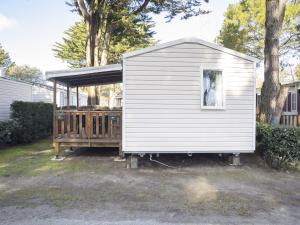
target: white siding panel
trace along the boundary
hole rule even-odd
[[[125,152],[253,152],[255,145],[253,137],[253,131],[255,127],[255,79],[253,62],[198,44],[186,43],[134,56],[124,61],[124,103],[123,148]],[[209,110],[201,109],[201,84],[200,67],[210,66],[216,65],[224,70],[225,110]]]
[[[173,84],[167,85],[162,84],[160,85],[155,85],[145,84],[137,85],[127,84],[126,86],[127,90],[160,90],[165,91],[163,90],[168,90],[173,91],[171,90],[178,91],[179,96],[181,91],[198,91],[200,94],[200,89],[199,91],[200,86],[198,85],[193,84],[189,85],[179,85],[181,84],[175,85],[171,85]],[[231,83],[229,84],[225,83],[228,85],[224,88],[227,90],[236,91],[250,91],[253,89],[253,85],[250,84],[246,85],[239,85]]]
[[[180,95],[175,95],[165,94],[164,97],[163,101],[172,100],[193,100],[195,99],[199,101],[201,99],[199,95],[188,94]],[[149,95],[151,94],[136,95],[138,94],[129,94],[130,96],[130,100],[127,101],[140,100],[161,100],[161,98],[160,94],[154,95],[156,94]],[[240,100],[240,97],[236,95],[231,95],[229,92],[226,99],[229,100]],[[244,95],[245,99],[242,101],[253,101],[253,96],[251,95]]]
[[[197,91],[191,90],[180,90],[180,94],[178,91],[174,90],[143,90],[141,93],[140,89],[135,89],[137,90],[132,89],[131,90],[127,90],[127,95],[143,95],[141,96],[150,95],[167,95],[165,96],[172,95],[178,96],[185,95],[199,95],[200,91],[201,90],[195,90]],[[243,90],[238,90],[225,90],[226,94],[226,96],[238,96],[236,97],[243,96],[247,96],[252,95],[250,94],[254,92],[251,90],[247,91]]]
[[[206,140],[204,139],[216,141],[216,136],[222,138],[226,138],[227,140],[233,136],[241,138],[240,140],[242,140],[242,138],[250,138],[252,137],[252,133],[242,132],[243,133],[239,132],[233,133],[235,132],[227,133],[222,132],[206,133],[189,132],[179,133],[172,133],[168,132],[158,133],[160,132],[152,133],[137,133],[132,132],[130,133],[126,133],[125,137],[129,137],[132,141],[136,140],[140,140],[144,139],[145,141],[149,139],[150,140],[155,138],[157,142],[165,138],[167,139],[165,140],[172,140],[176,139],[177,141],[180,140],[190,140],[188,139],[195,140],[199,139]]]
[[[191,72],[196,70],[200,67],[196,65],[190,66],[189,65],[179,66],[179,63],[174,63],[174,65],[166,65],[162,64],[158,66],[152,66],[154,67],[152,70],[151,66],[144,65],[136,66],[138,65],[127,66],[129,72],[130,71],[169,71],[176,72],[174,71],[185,72]],[[221,64],[219,63],[220,66],[224,66],[224,68],[227,68],[231,70],[229,71],[240,70],[242,71],[240,72],[249,72],[253,71],[253,65],[246,65],[240,64],[242,65],[236,64],[229,65],[227,64]],[[211,65],[215,65],[217,63],[211,63]]]
[[[191,76],[195,77],[199,77],[199,72],[198,70],[190,71],[184,71],[184,73],[181,71],[170,70],[168,71],[158,70],[155,68],[153,68],[153,70],[142,71],[140,70],[132,70],[131,69],[130,74],[133,75],[127,78],[130,79],[134,77],[132,76],[152,76],[154,77],[161,76],[163,80],[167,75],[170,78],[172,78],[176,76],[185,77],[191,77]],[[229,68],[229,69],[226,70],[226,72],[231,74],[230,77],[236,75],[234,76],[239,77],[242,75],[239,74],[243,74],[242,76],[245,77],[253,77],[253,70],[244,71],[234,70]]]
[[[225,145],[219,146],[204,146],[206,147],[198,146],[191,147],[188,144],[183,147],[175,146],[177,145],[171,147],[153,146],[150,147],[146,146],[139,146],[137,147],[129,146],[125,152],[130,153],[236,153],[234,152],[242,153],[246,153],[253,152],[253,148],[250,144],[246,146],[234,145],[230,144],[226,146]]]
[[[174,67],[198,67],[200,62],[201,63],[214,64],[218,63],[215,61],[220,61],[220,64],[224,65],[224,67],[228,67],[235,68],[235,67],[242,68],[251,68],[254,64],[242,61],[238,61],[230,59],[222,59],[218,60],[214,59],[202,59],[191,61],[193,62],[187,61],[189,62],[179,60],[175,61],[170,59],[169,61],[149,61],[139,61],[133,62],[135,61],[129,61],[126,66],[129,66],[129,71],[132,65],[137,67],[144,66],[155,66]]]
[[[32,88],[30,84],[15,81],[2,78],[0,78],[0,120],[8,120],[10,116],[10,105],[15,101],[32,101]]]
[[[32,86],[33,102],[39,102],[52,103],[53,99],[53,91],[45,87],[37,86]]]
[[[128,145],[126,146],[133,147],[159,147],[157,148],[164,147],[168,147],[174,145],[172,144],[176,144],[176,147],[185,147],[187,146],[187,142],[177,140],[179,141],[175,142],[173,141],[171,142],[163,141],[159,142],[155,141],[151,141],[144,143],[146,142],[128,142]],[[223,146],[230,147],[238,147],[243,146],[241,147],[247,148],[247,146],[251,145],[251,143],[252,141],[245,142],[247,141],[222,141],[218,142],[214,141],[214,147],[225,147]],[[208,141],[202,141],[200,144],[198,140],[198,142],[188,142],[188,145],[190,147],[211,147],[211,143]]]
[[[164,74],[156,75],[152,75],[146,76],[148,75],[140,76],[132,76],[126,80],[130,83],[130,81],[155,81],[200,81],[199,73],[198,75],[196,74],[193,76],[189,76],[181,73],[176,76],[174,74],[171,76],[164,76]],[[242,76],[238,74],[237,73],[235,77],[233,73],[229,76],[228,75],[226,81],[229,82],[251,82],[253,79],[253,74],[249,73],[249,76],[244,75]]]
[[[220,110],[216,111],[210,110],[201,110],[201,114],[199,114],[199,109],[191,110],[193,109],[175,109],[177,110],[171,109],[153,109],[141,110],[137,108],[137,109],[133,108],[135,109],[127,109],[128,113],[125,116],[125,118],[158,118],[162,117],[162,118],[166,117],[175,118],[182,118],[182,116],[186,117],[187,116],[191,118],[205,118],[207,119],[212,118],[210,119],[219,118],[233,118],[231,117],[244,119],[247,118],[252,118],[252,115],[249,115],[249,110],[238,109],[238,110],[233,109],[229,110]]]

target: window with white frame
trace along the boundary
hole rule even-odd
[[[202,108],[213,109],[221,109],[224,107],[223,80],[223,71],[221,70],[207,69],[203,69],[202,74],[202,97],[201,101]]]
[[[289,90],[283,109],[283,113],[287,114],[292,113],[297,113],[297,90],[292,89],[290,90]]]

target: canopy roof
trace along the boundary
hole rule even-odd
[[[122,82],[122,64],[112,64],[104,66],[96,67],[86,67],[78,69],[65,70],[51,71],[46,72],[46,79],[52,81],[56,81],[63,85],[69,85],[70,87],[81,86],[87,86],[105,84],[115,83]]]
[[[197,43],[220,51],[223,52],[236,56],[249,61],[255,62],[259,62],[259,59],[252,57],[247,55],[228,48],[226,48],[217,44],[205,41],[201,39],[192,37],[190,38],[184,38],[172,41],[146,48],[141,49],[126,53],[122,55],[123,59],[132,57],[154,51],[169,47],[180,44],[187,43]]]

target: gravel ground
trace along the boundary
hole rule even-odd
[[[177,168],[167,168],[150,161],[147,157],[140,160],[140,166],[138,170],[126,169],[126,163],[114,161],[115,157],[110,150],[82,149],[69,155],[63,162],[51,162],[49,153],[45,154],[36,153],[28,156],[30,171],[15,169],[12,173],[8,170],[0,176],[0,223],[13,225],[52,224],[66,225],[71,224],[124,224],[128,225],[141,224],[145,225],[152,224],[289,224],[300,224],[300,172],[279,172],[265,167],[258,156],[253,155],[242,155],[242,167],[230,167],[228,162],[215,155],[196,155],[189,157],[182,155],[162,156],[157,159]],[[25,159],[17,159],[9,162],[22,164]],[[42,159],[42,163],[34,163]]]

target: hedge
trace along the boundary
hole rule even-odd
[[[51,134],[52,122],[52,110],[53,112],[52,104],[40,102],[28,102],[16,101],[11,104],[11,121],[0,122],[0,144],[28,143],[38,139],[46,137]]]
[[[288,168],[299,163],[300,159],[300,129],[294,128],[288,128],[272,126],[266,124],[262,124],[258,123],[257,126],[257,150],[261,153],[268,164],[272,167],[280,169],[283,168]]]

